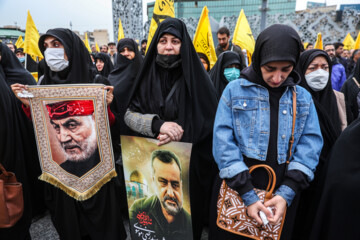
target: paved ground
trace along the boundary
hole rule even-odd
[[[30,229],[30,233],[32,238],[32,240],[59,240],[59,237],[51,221],[49,214],[46,214],[45,216],[35,221],[35,219],[33,222]],[[207,229],[203,232],[201,240],[205,240],[208,239],[208,233]],[[129,225],[127,221],[125,223],[125,227],[128,234],[127,240],[131,240],[129,232]]]

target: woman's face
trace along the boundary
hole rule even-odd
[[[329,72],[329,66],[328,62],[327,62],[325,57],[321,56],[317,56],[319,57],[315,57],[311,63],[309,65],[305,73],[305,75],[309,73],[313,72],[319,69],[322,69],[328,72]]]
[[[200,58],[201,61],[206,71],[208,70],[208,65],[206,61],[202,58]]]
[[[101,72],[102,71],[104,66],[104,62],[100,59],[96,59],[96,66],[98,71]]]
[[[181,40],[174,36],[166,33],[160,39],[157,45],[157,50],[159,54],[164,55],[176,55],[180,54]]]
[[[60,48],[64,49],[64,47],[62,43],[56,38],[52,36],[49,36],[44,39],[44,44],[45,50],[48,48]],[[67,60],[68,60],[68,58],[65,50],[64,53],[64,59]]]
[[[262,66],[261,67],[262,76],[264,80],[270,87],[275,88],[280,87],[281,85],[287,78],[292,71],[293,69],[293,63],[288,61],[281,61],[277,62],[271,62],[267,63]]]
[[[126,47],[125,46],[122,50],[121,48],[120,54],[124,56],[130,60],[132,60],[135,56],[135,52]]]

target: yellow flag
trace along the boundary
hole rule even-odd
[[[25,33],[24,48],[24,52],[28,54],[36,61],[37,56],[39,60],[43,59],[43,56],[38,46],[38,42],[40,37],[39,33],[31,16],[29,10],[28,12],[26,26]]]
[[[152,38],[156,31],[158,26],[161,22],[167,18],[174,17],[175,17],[174,2],[174,0],[156,0],[154,7],[153,14],[149,30],[146,52],[151,43]]]
[[[236,26],[234,31],[233,38],[233,44],[237,45],[244,49],[248,52],[248,56],[249,64],[250,66],[251,61],[251,57],[254,51],[255,45],[255,41],[253,37],[252,32],[246,17],[244,13],[243,9],[242,9],[238,18]]]
[[[303,43],[304,49],[306,49],[309,44],[309,42],[305,42]]]
[[[343,42],[344,46],[343,49],[345,50],[349,50],[353,49],[355,42],[353,38],[351,37],[350,33],[348,33]]]
[[[100,49],[97,42],[96,41],[95,47],[96,45],[96,51],[99,52],[100,52]]]
[[[24,42],[22,36],[20,35],[17,40],[15,44],[16,47],[19,48],[23,48],[24,44]]]
[[[314,49],[319,49],[323,50],[323,46],[322,35],[321,33],[318,33],[317,39],[314,46]]]
[[[205,54],[208,58],[210,62],[210,69],[213,67],[216,62],[217,58],[215,50],[210,23],[208,15],[209,10],[208,10],[207,6],[204,6],[202,13],[199,20],[197,28],[195,33],[193,42],[196,52],[199,52]]]
[[[360,49],[360,30],[357,37],[357,38],[355,42],[353,50],[354,49]]]
[[[125,38],[123,29],[120,17],[119,19],[119,23],[118,32],[118,41],[124,38]]]
[[[85,33],[85,38],[84,42],[87,49],[88,49],[89,53],[91,53],[91,50],[90,45],[88,39],[87,33]]]

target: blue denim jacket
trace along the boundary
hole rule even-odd
[[[248,169],[243,160],[243,155],[253,159],[259,160],[259,164],[266,160],[270,131],[270,114],[269,95],[268,90],[264,87],[242,78],[237,80],[230,82],[225,89],[220,100],[217,111],[214,125],[213,148],[213,154],[220,170],[220,178],[230,178]],[[297,111],[294,135],[294,142],[292,150],[292,157],[288,166],[288,170],[299,170],[305,174],[310,181],[313,179],[315,170],[319,160],[319,156],[323,145],[323,141],[316,111],[311,95],[302,87],[296,85],[297,99]],[[291,136],[292,128],[292,117],[293,113],[292,104],[292,88],[288,86],[280,100],[279,104],[278,149],[278,163],[281,164],[286,162],[289,140]],[[296,193],[289,186],[281,185],[275,194],[282,196],[287,202],[289,206]],[[255,192],[251,191],[242,196],[246,205],[249,205],[258,200]]]

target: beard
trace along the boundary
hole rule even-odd
[[[229,43],[221,43],[220,45],[219,43],[220,47],[224,49],[227,45]]]
[[[70,141],[72,142],[61,143],[61,147],[62,146],[64,150],[64,154],[67,160],[72,161],[78,161],[76,162],[84,161],[90,158],[97,148],[97,141],[95,127],[93,123],[92,125],[92,132],[90,136],[84,140],[80,142]],[[80,148],[82,152],[78,153],[79,152],[75,151],[73,153],[69,153],[64,149],[73,148],[75,147]]]
[[[181,211],[182,207],[182,200],[180,203],[179,200],[176,198],[168,196],[170,195],[165,195],[163,199],[161,200],[161,204],[164,209],[165,209],[168,214],[174,216],[178,214]],[[170,204],[165,201],[170,200],[176,203],[175,204],[175,205]],[[160,200],[159,196],[158,197]]]

